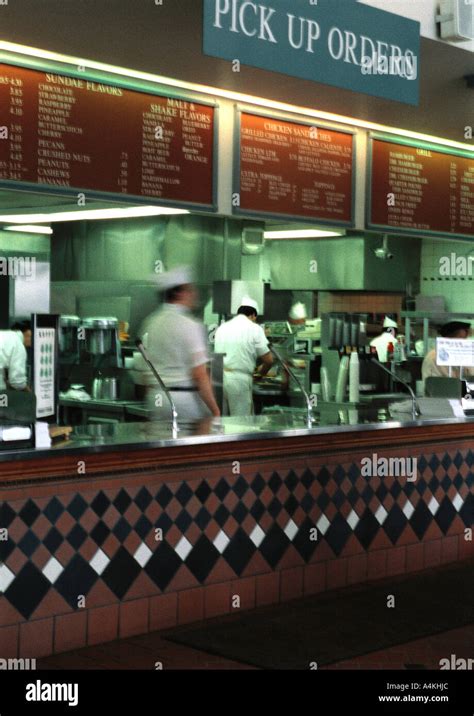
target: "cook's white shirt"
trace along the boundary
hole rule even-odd
[[[217,330],[215,336],[215,353],[226,353],[224,360],[224,368],[238,372],[242,372],[251,375],[255,369],[257,359],[269,352],[268,341],[262,327],[240,314],[220,326]]]
[[[0,390],[6,390],[6,381],[5,372],[8,368],[8,382],[11,387],[17,390],[22,390],[26,388],[27,384],[26,366],[27,360],[27,353],[22,339],[17,332],[8,330],[0,331]]]

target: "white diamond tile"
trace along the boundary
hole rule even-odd
[[[457,512],[459,512],[464,503],[463,499],[459,493],[458,494],[457,492],[455,497],[452,501],[452,503]]]
[[[135,560],[139,563],[142,568],[146,566],[152,555],[153,554],[151,550],[145,543],[141,543],[137,549],[134,555]]]
[[[375,514],[375,517],[381,526],[382,525],[386,519],[388,515],[387,510],[382,506],[384,505],[380,505]]]
[[[290,519],[284,530],[285,533],[289,540],[292,542],[298,531],[298,527],[292,519]]]
[[[184,535],[179,541],[175,548],[176,552],[184,562],[192,548],[192,545]]]
[[[92,559],[90,565],[98,575],[101,575],[109,563],[111,559],[99,548],[98,550]]]
[[[316,524],[316,526],[319,532],[323,535],[325,534],[330,525],[330,523],[326,516],[323,513],[320,518]]]
[[[259,525],[256,525],[252,531],[250,535],[250,538],[257,548],[259,547],[265,537],[265,533]]]
[[[63,572],[64,568],[61,564],[55,557],[51,557],[45,566],[42,571],[44,575],[53,585],[61,573]]]
[[[439,508],[439,504],[435,497],[433,496],[430,501],[428,505],[428,508],[433,515],[435,515]]]
[[[355,510],[351,510],[351,511],[346,520],[352,530],[354,530],[360,520],[359,516]]]
[[[213,542],[214,546],[219,552],[221,554],[224,552],[230,541],[229,537],[226,534],[222,529],[215,538]]]
[[[15,577],[14,573],[5,565],[0,565],[0,593],[5,592],[8,588]]]
[[[414,506],[412,504],[408,499],[402,510],[407,520],[409,520],[413,514],[415,510]]]

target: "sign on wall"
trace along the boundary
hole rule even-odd
[[[410,104],[417,105],[419,93],[420,23],[352,0],[266,0],[261,2],[245,0],[204,0],[204,54],[234,62],[234,71],[240,71],[239,63],[354,91]]]

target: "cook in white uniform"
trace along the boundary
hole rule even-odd
[[[387,350],[389,343],[392,343],[395,350],[395,346],[398,341],[396,337],[398,326],[396,322],[389,317],[385,317],[383,325],[384,331],[370,342],[370,345],[376,347],[379,361],[383,363],[387,362]]]
[[[21,391],[27,389],[27,374],[26,369],[27,359],[27,355],[23,338],[21,332],[14,330],[4,330],[0,332],[0,390],[6,390],[7,386],[13,389]]]
[[[221,415],[215,399],[207,368],[209,360],[204,326],[191,316],[191,310],[197,305],[197,293],[192,281],[191,271],[186,267],[174,269],[160,275],[157,282],[164,299],[164,305],[145,320],[141,334],[150,359],[170,392],[178,413],[178,420],[200,419],[205,417]],[[169,402],[153,378],[149,380],[148,397],[154,408],[155,418],[169,420],[171,412]]]
[[[258,305],[253,299],[246,297],[242,299],[237,316],[223,324],[217,329],[215,336],[215,352],[226,354],[224,358],[224,395],[228,411],[231,416],[247,416],[253,414],[253,401],[252,396],[253,374],[259,361],[262,365],[258,373],[263,376],[271,367],[273,360],[263,328],[256,324],[258,313]]]

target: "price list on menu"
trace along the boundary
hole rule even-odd
[[[240,126],[240,153],[237,159],[240,163],[240,210],[244,211],[306,217],[343,224],[353,224],[353,168],[354,140],[352,134],[242,112]]]
[[[0,68],[0,180],[28,182],[44,185],[150,197],[209,206],[213,206],[215,108],[178,98],[154,95],[91,81],[2,64]]]
[[[435,151],[431,149],[411,146],[377,139],[372,139],[371,208],[368,226],[461,235],[474,235],[474,157]]]

